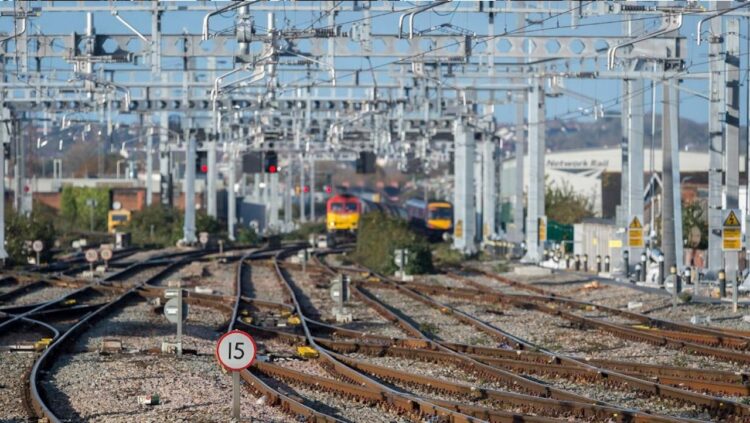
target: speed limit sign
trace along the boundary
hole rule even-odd
[[[113,252],[111,249],[107,248],[104,249],[103,248],[100,254],[103,260],[108,261],[113,257]]]
[[[215,353],[218,360],[223,367],[232,372],[233,397],[232,412],[232,418],[240,422],[240,395],[239,372],[249,367],[255,359],[257,348],[254,340],[250,335],[243,331],[237,330],[232,330],[221,337],[217,344]]]
[[[32,244],[32,248],[34,252],[38,252],[37,253],[42,251],[44,247],[43,242],[40,240],[35,240]]]
[[[85,255],[85,259],[90,263],[96,262],[98,259],[99,254],[98,253],[95,249],[90,249],[86,251]]]
[[[216,355],[221,365],[228,370],[233,371],[239,371],[249,368],[255,358],[257,349],[254,339],[244,331],[234,330],[225,334],[220,338],[216,348]]]

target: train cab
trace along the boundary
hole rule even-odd
[[[362,212],[362,206],[361,202],[356,196],[343,194],[334,196],[329,199],[327,203],[326,226],[328,232],[354,232],[358,227],[360,216]]]

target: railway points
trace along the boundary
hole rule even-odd
[[[296,422],[357,423],[750,422],[750,201],[748,177],[748,89],[750,8],[746,2],[560,1],[295,1],[250,0],[62,2],[0,1],[0,309],[0,422]]]

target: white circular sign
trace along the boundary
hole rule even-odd
[[[209,234],[206,232],[201,232],[199,235],[199,242],[202,244],[207,244],[209,239]]]
[[[106,261],[109,261],[113,256],[113,251],[110,249],[102,249],[101,253],[101,258]]]
[[[176,324],[178,321],[178,298],[171,298],[165,305],[163,311],[164,315],[170,323]],[[187,302],[183,301],[182,304],[182,321],[186,320],[188,315],[189,309]]]
[[[255,359],[257,347],[252,337],[244,331],[234,330],[223,335],[218,341],[215,353],[217,358],[222,366],[228,370],[233,371],[238,371],[246,369],[252,364]]]
[[[44,246],[42,241],[40,240],[35,240],[32,245],[32,247],[33,251],[37,252],[41,252],[43,250]]]
[[[98,259],[98,252],[94,249],[90,249],[86,251],[85,256],[86,260],[91,263],[96,262]]]
[[[118,201],[114,201],[112,204],[112,209],[115,210],[120,210],[122,208],[122,204]]]

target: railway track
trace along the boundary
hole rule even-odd
[[[240,324],[259,334],[263,333],[267,336],[275,336],[299,343],[304,342],[316,348],[334,373],[338,370],[336,363],[345,363],[350,366],[349,370],[344,376],[364,387],[379,388],[362,378],[362,372],[375,379],[377,383],[385,383],[390,384],[399,381],[405,385],[396,387],[404,395],[427,402],[424,406],[443,407],[459,411],[460,414],[445,414],[440,417],[449,421],[465,421],[466,416],[494,421],[552,421],[556,418],[568,418],[572,416],[595,421],[599,419],[611,419],[623,421],[678,421],[667,416],[660,416],[599,404],[571,401],[576,395],[564,392],[557,392],[568,399],[549,398],[549,393],[556,390],[541,386],[542,395],[538,396],[490,391],[493,400],[492,406],[469,400],[457,401],[455,397],[451,399],[428,397],[421,391],[404,392],[408,386],[418,386],[434,393],[440,381],[421,378],[417,375],[396,371],[369,366],[364,362],[358,364],[364,366],[358,371],[359,376],[351,376],[351,358],[334,351],[331,339],[312,337],[311,330],[318,333],[327,332],[339,333],[342,331],[356,340],[353,344],[355,350],[360,348],[365,349],[373,344],[361,342],[362,338],[370,341],[377,337],[381,348],[383,343],[395,341],[390,338],[364,334],[360,332],[338,328],[315,321],[306,316],[302,306],[295,300],[295,308],[305,323],[296,334],[285,330],[264,328],[259,326]],[[442,348],[429,340],[421,339],[402,339],[403,343],[411,348],[415,347],[425,349],[424,353],[428,355]],[[295,299],[304,294],[282,270],[283,264],[278,261],[280,279],[288,286]],[[451,387],[447,390],[442,387],[437,390],[439,393],[452,392],[455,396],[472,387],[466,385],[460,386],[443,381]],[[497,404],[515,405],[530,413],[498,411]],[[491,374],[498,374],[498,370],[478,362],[474,365]],[[465,363],[465,353],[453,353],[450,359]],[[541,410],[554,417],[533,415],[535,411]],[[519,383],[524,383],[528,380],[513,375]],[[301,378],[312,384],[316,383],[315,378]],[[346,387],[340,386],[342,394],[347,393]],[[366,373],[376,371],[385,373]],[[321,347],[332,348],[320,350]],[[435,355],[440,359],[445,358]],[[378,392],[383,395],[388,393]],[[438,413],[443,412],[438,408]]]
[[[89,325],[102,315],[112,309],[125,298],[141,295],[141,291],[145,291],[146,283],[164,276],[192,258],[195,253],[172,253],[151,261],[135,263],[103,280],[90,282],[62,296],[49,301],[28,305],[21,309],[11,309],[12,313],[5,313],[5,318],[0,324],[0,339],[6,339],[10,337],[25,337],[25,342],[17,346],[30,352],[8,355],[19,359],[13,361],[24,361],[26,370],[23,378],[16,383],[25,392],[21,395],[17,392],[15,398],[23,397],[25,411],[19,413],[19,418],[26,418],[30,416],[43,417],[53,421],[59,421],[47,405],[45,394],[39,384],[39,380],[45,377],[49,369],[63,353],[73,348],[72,340],[87,330]],[[38,329],[33,335],[27,331],[31,326]]]
[[[616,371],[601,369],[597,372],[589,368],[588,372],[594,374],[601,373],[604,377],[617,379],[625,376],[636,375],[645,379],[661,376],[664,382],[680,383],[680,386],[691,386],[695,389],[713,389],[717,393],[723,393],[730,391],[737,395],[747,391],[740,381],[735,377],[728,383],[716,381],[717,383],[705,381],[709,378],[719,379],[729,377],[728,371],[721,374],[708,374],[712,372],[695,372],[699,375],[691,374],[690,369],[665,368],[658,366],[639,366],[635,363],[609,362],[605,360],[594,364],[602,365],[606,364],[615,369],[622,369],[630,373],[629,375],[620,375]],[[714,418],[728,416],[734,413],[739,413],[743,417],[746,410],[742,405],[716,398],[707,402],[710,397],[698,395],[678,389],[670,391],[668,386],[658,384],[648,385],[653,381],[640,380],[636,378],[633,380],[626,380],[630,385],[643,389],[647,392],[657,392],[661,395],[668,391],[667,397],[674,395],[674,400],[689,401],[702,400],[705,407],[714,414]],[[504,362],[495,361],[495,365],[502,364],[507,368],[514,368],[518,370],[522,367],[530,368],[529,363],[521,363],[507,356],[508,351],[504,351]],[[581,369],[572,370],[577,367],[581,367],[580,363],[575,364],[569,362],[570,366],[558,366],[557,371],[565,370],[574,373],[582,375]],[[430,287],[434,293],[443,290],[453,296],[466,293],[455,289]],[[481,348],[458,346],[462,350],[478,350],[491,351],[491,348]],[[553,359],[559,362],[560,358],[545,354],[547,362]],[[733,412],[726,413],[727,409],[736,407]],[[420,295],[415,289],[412,295]],[[444,305],[438,306],[445,311]],[[525,358],[534,356],[525,354]],[[337,329],[338,334],[342,332]],[[518,351],[529,351],[522,349]],[[471,299],[476,299],[473,295]]]
[[[226,328],[245,328],[260,340],[261,359],[240,375],[259,399],[243,398],[243,406],[277,406],[296,419],[331,422],[378,421],[435,421],[458,422],[491,421],[553,422],[558,421],[691,421],[700,420],[745,421],[749,409],[730,397],[748,396],[747,373],[646,364],[600,357],[586,360],[564,354],[501,329],[492,316],[502,316],[508,307],[571,322],[568,330],[577,331],[586,325],[577,324],[575,319],[617,320],[625,331],[642,322],[614,307],[611,312],[603,305],[594,317],[589,303],[537,292],[522,294],[523,286],[511,280],[512,294],[478,283],[472,284],[470,275],[451,275],[437,284],[421,282],[400,283],[354,268],[336,269],[321,262],[308,264],[306,273],[299,266],[283,260],[296,249],[293,245],[277,251],[260,251],[236,256],[233,288],[208,294],[190,293],[185,300],[196,308],[205,307],[228,316]],[[161,297],[168,278],[192,278],[208,265],[194,257],[150,260],[147,272],[137,272],[129,268],[93,287],[83,286],[72,295],[78,302],[67,310],[60,302],[49,301],[8,316],[12,327],[35,328],[37,337],[46,332],[56,340],[41,355],[28,375],[30,389],[26,402],[35,415],[58,421],[45,386],[40,389],[39,380],[50,380],[52,368],[65,354],[86,352],[93,348],[84,340],[101,338],[105,334],[92,331],[96,323],[144,298]],[[356,276],[352,286],[355,321],[336,325],[326,280],[341,270]],[[707,343],[710,336],[722,336],[723,350],[744,353],[738,341],[744,334],[722,332],[709,334],[710,328],[687,333],[676,326],[659,327],[659,336],[700,335]],[[295,358],[299,345],[312,347],[320,357],[304,361]],[[201,346],[195,361],[188,361],[184,373],[202,367]],[[590,397],[589,384],[611,392],[607,397]],[[469,304],[486,304],[478,310],[464,309]],[[637,394],[630,397],[613,394],[629,390]],[[146,362],[136,356],[129,358],[136,365]],[[480,313],[500,305],[496,313]],[[697,404],[695,410],[683,405],[688,403]],[[153,364],[148,371],[159,371]]]

